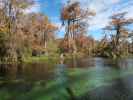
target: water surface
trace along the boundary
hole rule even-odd
[[[126,59],[115,60],[99,58],[85,58],[83,59],[76,59],[68,60],[60,62],[52,63],[54,62],[49,62],[41,63],[12,65],[0,65],[0,100],[75,100],[128,100],[133,100],[133,59],[130,58]]]

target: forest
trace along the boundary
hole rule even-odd
[[[0,53],[1,60],[8,61],[6,60],[22,61],[28,57],[51,56],[51,55],[57,57],[61,54],[68,55],[73,55],[97,57],[107,57],[116,58],[121,57],[132,56],[133,52],[133,31],[131,26],[133,22],[133,19],[124,18],[127,12],[125,12],[115,13],[114,15],[110,16],[110,21],[106,27],[102,29],[103,31],[104,37],[100,40],[95,40],[95,38],[88,35],[89,31],[88,29],[89,25],[89,21],[86,20],[90,20],[96,15],[95,11],[92,11],[87,8],[86,9],[81,8],[80,2],[71,2],[73,3],[68,2],[64,7],[62,7],[60,14],[60,18],[62,22],[62,26],[66,27],[65,28],[64,38],[58,38],[56,35],[60,29],[60,28],[49,20],[48,16],[41,13],[24,13],[25,9],[34,4],[34,0],[2,0],[0,4],[1,4],[0,11]]]

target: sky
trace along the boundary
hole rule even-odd
[[[109,23],[110,19],[109,17],[113,14],[117,13],[126,12],[127,12],[126,18],[133,18],[133,0],[71,0],[72,2],[74,1],[78,1],[82,4],[81,5],[82,8],[87,7],[88,9],[96,12],[96,14],[93,18],[89,19],[88,20],[89,25],[88,30],[88,35],[90,35],[96,39],[101,39],[103,36],[104,35],[102,29],[103,28]],[[33,12],[40,12],[48,16],[52,23],[53,23],[59,26],[60,29],[57,34],[59,38],[60,37],[63,37],[65,32],[64,31],[65,29],[66,28],[62,27],[60,19],[60,12],[62,7],[66,4],[68,0],[35,0],[35,4],[28,8],[27,8],[26,12],[28,13]]]

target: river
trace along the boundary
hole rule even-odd
[[[0,100],[133,100],[133,59],[131,58],[115,60],[102,58],[85,58],[83,59],[74,59],[57,62],[50,62],[26,64],[6,64],[0,65]]]

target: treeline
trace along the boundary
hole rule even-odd
[[[98,45],[96,52],[97,55],[100,56],[116,58],[128,56],[133,54],[133,26],[132,28],[133,23],[133,19],[130,19],[125,17],[127,13],[125,12],[121,12],[123,13],[118,13],[111,16],[110,19],[111,19],[108,26],[107,26],[103,29],[105,33],[105,35],[101,41],[100,40],[100,45]]]
[[[25,9],[29,7],[30,6],[34,5],[34,1],[32,0],[1,0],[0,3],[1,7],[0,5],[0,57],[5,59],[9,58],[10,59],[16,59],[16,61],[21,60],[22,60],[23,57],[32,56],[32,55],[35,56],[42,53],[46,53],[47,51],[47,47],[48,41],[54,41],[55,39],[55,32],[57,31],[58,27],[50,22],[49,18],[45,15],[40,13],[25,13]]]
[[[64,38],[60,39],[56,36],[56,33],[60,30],[59,27],[52,23],[46,15],[39,13],[25,13],[25,9],[32,5],[34,5],[34,0],[1,0],[0,3],[0,57],[3,58],[16,59],[16,61],[21,61],[22,59],[26,57],[46,55],[58,55],[62,53],[67,54],[80,54],[88,56],[92,56],[113,57],[113,58],[118,57],[125,56],[133,53],[133,31],[129,29],[133,27],[128,25],[132,25],[133,21],[132,19],[129,19],[125,17],[126,13],[121,13],[113,15],[110,17],[111,21],[108,26],[103,29],[106,35],[104,36],[102,40],[97,41],[93,38],[90,36],[88,36],[88,30],[89,24],[88,19],[94,18],[93,17],[97,14],[93,11],[90,11],[90,10],[86,8],[82,8],[79,2],[69,2],[65,5],[64,6],[61,11],[61,18],[62,24],[65,28]]]
[[[62,10],[61,15],[61,19],[66,28],[66,31],[63,42],[62,41],[61,48],[63,52],[66,52],[76,53],[80,52],[86,54],[84,55],[92,56],[109,57],[113,58],[122,57],[128,56],[133,54],[133,18],[127,18],[126,16],[127,12],[123,12],[117,13],[111,16],[110,17],[110,21],[106,27],[102,29],[105,35],[102,40],[97,41],[93,38],[89,37],[87,37],[88,32],[89,22],[96,14],[94,11],[90,11],[89,9],[82,8],[79,2],[68,2],[68,4],[63,7]]]

